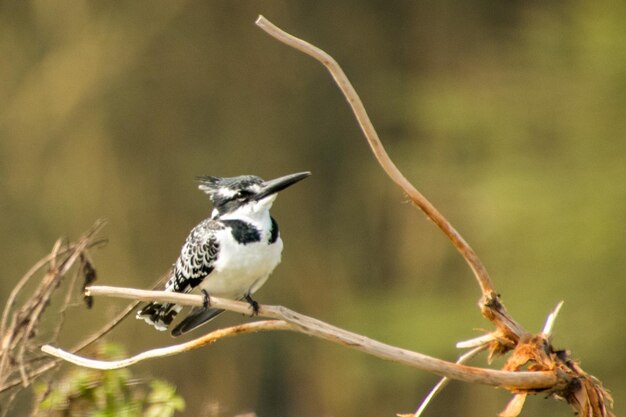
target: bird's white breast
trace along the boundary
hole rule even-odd
[[[238,243],[233,237],[230,229],[226,228],[217,232],[217,240],[220,245],[218,256],[213,265],[214,269],[201,284],[200,288],[205,290],[211,295],[234,299],[238,299],[259,289],[267,279],[269,275],[281,261],[281,255],[283,247],[283,243],[279,236],[273,244],[268,244],[266,236],[262,236],[261,241],[245,244]]]

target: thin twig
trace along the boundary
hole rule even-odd
[[[112,319],[91,335],[74,346],[70,352],[77,353],[83,350],[97,341],[110,332],[132,313],[140,303],[140,301],[134,301],[127,306]],[[63,361],[58,358],[53,358],[38,368],[30,371],[29,375],[31,379],[35,379],[59,365]],[[0,394],[15,387],[21,383],[21,378],[14,378],[0,386]],[[157,288],[167,280],[169,273],[162,275],[152,288]]]
[[[418,408],[413,415],[413,417],[420,417],[433,398],[450,382],[450,379],[444,376],[431,390],[424,399]],[[465,363],[469,360],[474,357],[479,353],[486,349],[487,345],[482,345],[484,346],[479,346],[465,353],[458,358],[456,362],[457,364],[461,364]]]
[[[514,387],[518,389],[544,389],[553,387],[560,382],[554,372],[508,372],[482,368],[464,366],[386,344],[331,325],[280,306],[261,305],[258,316],[285,321],[295,326],[293,330],[359,350],[371,355],[417,368],[439,375],[462,381],[502,387]],[[202,296],[161,291],[150,291],[127,288],[103,286],[92,286],[87,289],[90,296],[98,295],[149,301],[172,302],[180,305],[201,306],[205,300]],[[244,314],[250,314],[250,307],[247,303],[214,297],[210,297],[212,307]],[[49,347],[47,353],[52,352]]]
[[[77,353],[94,343],[112,330],[131,313],[141,303],[138,301],[129,304],[125,309],[100,329],[71,349],[71,353]],[[29,375],[31,379],[35,379],[56,367],[63,361],[59,358],[55,358],[40,366],[40,367],[30,371]],[[0,386],[0,394],[15,387],[21,383],[21,378],[14,378]]]
[[[24,358],[28,346],[26,342],[34,333],[39,324],[41,318],[48,305],[53,293],[69,270],[74,264],[84,250],[92,243],[90,238],[104,226],[104,222],[97,222],[95,226],[89,231],[85,237],[81,238],[71,253],[57,265],[58,257],[58,253],[61,245],[60,240],[56,242],[52,251],[53,256],[50,262],[49,269],[35,293],[33,297],[27,302],[28,319],[26,323],[26,329],[21,333],[24,335],[17,354],[17,360],[23,385],[28,387],[29,383],[29,376],[24,365]]]
[[[50,303],[50,299],[62,280],[79,256],[88,248],[98,245],[102,242],[94,237],[104,225],[104,221],[99,220],[74,244],[63,244],[61,239],[56,241],[50,253],[38,262],[21,278],[13,289],[5,305],[0,325],[2,341],[0,352],[0,377],[1,393],[7,386],[13,387],[20,383],[25,386],[29,385],[33,378],[39,375],[34,373],[31,362],[27,357],[37,343],[33,337],[37,332],[41,318]],[[26,300],[20,308],[15,308],[18,298],[28,283],[32,281],[35,274],[47,266],[47,271],[34,291]],[[61,309],[61,313],[66,308],[72,291],[68,291]],[[7,384],[7,379],[13,375],[17,369],[19,376]],[[53,340],[58,335],[59,327],[52,331]]]
[[[288,330],[293,330],[294,326],[286,322],[278,320],[270,320],[268,321],[259,321],[226,328],[218,329],[191,341],[162,348],[148,350],[129,358],[120,360],[106,361],[90,359],[79,356],[48,345],[42,346],[42,351],[77,365],[94,369],[105,370],[110,370],[124,368],[148,359],[167,357],[198,348],[225,338],[241,334],[263,331]]]
[[[546,322],[542,331],[542,333],[545,337],[549,337],[551,336],[555,321],[564,303],[564,301],[560,301],[555,308],[548,316],[546,320]]]
[[[434,222],[450,240],[466,261],[472,270],[485,297],[489,297],[494,291],[492,282],[485,267],[475,252],[454,227],[450,223],[404,176],[387,154],[360,98],[349,80],[339,65],[329,54],[317,47],[282,30],[262,16],[259,16],[255,23],[267,33],[279,41],[304,53],[314,58],[327,68],[347,100],[377,160],[387,174],[408,196],[413,203],[424,212],[426,216]]]
[[[0,335],[6,335],[8,317],[14,305],[18,295],[34,274],[54,259],[57,255],[55,253],[51,253],[40,260],[32,266],[13,288],[7,300],[2,316],[2,320],[0,326]],[[71,251],[69,247],[66,251]]]

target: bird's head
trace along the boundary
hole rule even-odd
[[[208,195],[214,206],[212,217],[214,218],[233,213],[251,216],[269,209],[276,197],[278,192],[309,176],[311,172],[301,172],[266,181],[262,180],[259,176],[247,175],[232,177],[222,177],[208,176],[198,177],[199,189]]]

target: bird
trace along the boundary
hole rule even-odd
[[[210,295],[237,300],[245,300],[250,304],[253,314],[258,313],[259,306],[252,296],[266,281],[281,260],[283,245],[277,222],[270,214],[270,210],[279,192],[311,175],[309,171],[292,174],[266,181],[255,175],[243,175],[234,177],[198,176],[198,188],[208,195],[213,207],[210,217],[202,221],[191,230],[182,247],[179,257],[173,265],[164,291],[186,293],[199,290],[204,296],[204,306],[195,308],[170,332],[174,336],[179,336],[196,328],[224,311],[210,308]],[[173,303],[150,302],[137,312],[136,317],[162,331],[166,330],[183,307]]]

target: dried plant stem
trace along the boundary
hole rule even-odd
[[[74,346],[69,352],[75,353],[80,352],[102,338],[116,327],[134,311],[140,303],[140,301],[134,301],[128,305],[112,319],[92,334]],[[59,358],[55,358],[30,371],[29,378],[34,379],[53,369],[63,361]],[[15,378],[0,385],[0,394],[15,387],[21,383],[21,378]],[[161,276],[152,288],[162,287],[165,282],[169,277],[169,272]]]
[[[319,48],[289,34],[277,27],[260,15],[255,23],[267,33],[281,42],[314,58],[327,68],[349,104],[377,160],[384,171],[408,196],[415,206],[423,211],[449,239],[470,267],[480,287],[482,295],[479,305],[482,315],[496,326],[497,330],[492,333],[493,341],[488,342],[489,356],[506,353],[514,349],[508,364],[534,362],[533,370],[545,369],[557,373],[556,368],[560,370],[559,375],[569,375],[560,380],[580,378],[585,381],[581,388],[552,387],[562,391],[557,395],[563,397],[583,416],[600,416],[613,415],[605,408],[612,403],[610,395],[593,377],[586,374],[572,359],[554,354],[554,350],[546,338],[552,327],[553,320],[549,320],[543,334],[534,336],[526,331],[507,311],[494,288],[488,272],[475,252],[450,223],[402,174],[389,157],[380,140],[356,91],[337,62],[328,54]],[[526,394],[520,392],[507,408],[506,413],[509,417],[521,409]],[[528,340],[537,342],[528,350]],[[546,352],[551,352],[545,361]],[[585,412],[592,408],[592,413]]]
[[[509,315],[495,290],[487,270],[477,254],[445,217],[407,180],[388,155],[373,125],[359,96],[340,66],[329,54],[317,47],[282,30],[260,15],[255,23],[267,33],[281,42],[314,58],[325,66],[333,78],[349,104],[368,143],[379,164],[390,178],[394,182],[405,192],[413,204],[419,208],[429,219],[435,223],[462,256],[471,269],[478,283],[482,293],[480,304],[482,314],[496,325],[509,338],[514,342],[527,335],[526,330]]]
[[[71,350],[72,353],[77,353],[94,343],[112,330],[132,312],[138,306],[140,302],[138,301],[129,304],[126,308],[100,329],[82,341],[73,348]],[[61,363],[61,359],[57,358],[49,361],[39,367],[34,369],[29,372],[29,378],[34,379],[53,369]],[[21,378],[15,378],[0,386],[0,394],[15,387],[21,383]]]
[[[104,225],[104,221],[98,221],[77,243],[63,246],[61,240],[56,241],[50,254],[39,261],[21,278],[10,294],[1,318],[0,325],[0,384],[3,388],[7,386],[7,379],[11,377],[13,373],[12,369],[16,366],[20,376],[19,381],[24,386],[28,386],[33,375],[31,367],[27,365],[26,354],[32,350],[33,336],[48,305],[53,294],[63,278],[81,255],[89,248],[101,242],[94,237]],[[26,286],[39,271],[46,267],[47,271],[32,295],[26,299],[22,307],[16,309],[15,305],[18,298]],[[66,297],[66,303],[70,298]],[[52,333],[58,334],[58,330]]]
[[[339,65],[329,54],[313,45],[286,32],[274,25],[263,16],[259,16],[255,23],[267,33],[279,41],[300,51],[314,58],[327,68],[347,100],[378,162],[387,174],[409,197],[411,201],[425,213],[427,217],[433,221],[452,242],[455,247],[462,255],[472,270],[481,288],[483,295],[487,296],[494,292],[492,282],[486,269],[476,253],[443,215],[407,180],[388,155],[382,144],[376,131],[359,96],[349,80]]]
[[[290,324],[279,330],[291,330],[302,333],[353,348],[380,358],[400,363],[453,379],[473,383],[478,383],[507,388],[528,389],[543,389],[552,387],[559,383],[557,376],[551,372],[507,372],[461,365],[445,361],[422,354],[393,346],[339,328],[280,306],[272,306],[262,305],[259,311],[259,316],[278,320]],[[90,286],[88,290],[90,296],[108,296],[147,301],[173,302],[181,305],[202,306],[203,296],[159,291],[150,291],[116,287],[100,286]],[[250,307],[247,303],[219,298],[211,296],[211,306],[244,314],[250,314]],[[59,357],[60,351],[47,345],[44,351]],[[267,329],[263,326],[277,326],[273,325],[257,325],[256,330],[278,330],[274,327]],[[151,353],[149,357],[159,357]],[[229,331],[228,336],[236,333]],[[205,344],[193,345],[197,347]],[[171,355],[171,351],[164,351]],[[179,351],[189,350],[185,348]]]
[[[79,366],[103,370],[111,370],[127,367],[148,359],[167,357],[202,347],[208,344],[213,343],[221,339],[237,335],[262,331],[283,330],[292,330],[294,326],[283,321],[275,320],[261,321],[244,324],[216,330],[191,341],[162,348],[148,350],[129,358],[118,360],[106,361],[90,359],[79,356],[48,345],[42,346],[42,351]]]
[[[442,391],[445,386],[450,382],[450,378],[444,377],[439,380],[437,384],[435,385],[424,399],[418,408],[415,412],[412,417],[420,417],[432,400],[438,393]],[[458,364],[462,364],[474,357],[479,353],[486,349],[486,345],[482,345],[474,348],[471,350],[461,355],[456,362]]]

